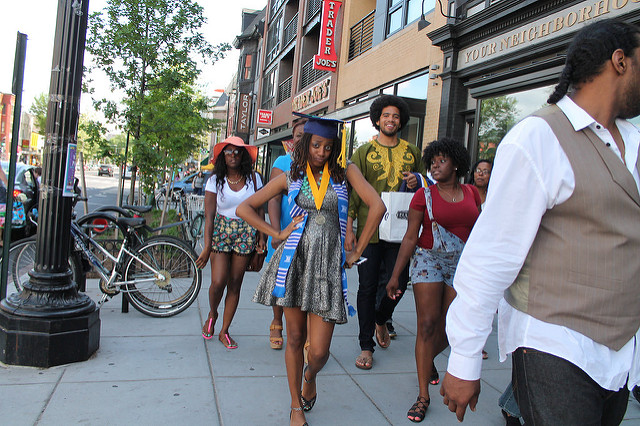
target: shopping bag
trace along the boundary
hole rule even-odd
[[[408,219],[409,205],[414,194],[405,192],[381,192],[381,198],[385,205],[387,210],[379,226],[379,238],[384,241],[395,243],[401,242],[407,229]]]

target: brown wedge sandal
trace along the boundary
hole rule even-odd
[[[278,350],[282,349],[283,345],[283,339],[282,334],[283,326],[281,325],[277,325],[272,323],[269,328],[270,332],[269,340],[271,349]],[[280,336],[271,336],[271,332],[274,330],[280,330]]]

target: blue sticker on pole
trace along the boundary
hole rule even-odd
[[[67,153],[67,157],[64,182],[63,197],[71,197],[75,196],[74,188],[75,180],[75,174],[77,151],[77,144],[68,144]]]

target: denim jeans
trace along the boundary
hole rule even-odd
[[[398,297],[394,300],[388,298],[385,294],[381,299],[376,310],[376,296],[380,286],[385,287],[393,270],[400,245],[399,243],[391,243],[380,241],[379,243],[369,244],[361,255],[369,260],[358,266],[359,282],[359,287],[357,295],[357,308],[359,324],[359,339],[361,350],[367,350],[374,351],[375,342],[373,338],[375,324],[384,325],[391,317],[396,306],[402,297]],[[399,288],[404,295],[409,278],[408,265],[403,271],[399,279]]]
[[[520,418],[521,414],[515,396],[515,392],[513,382],[510,382],[504,392],[500,397],[498,401],[499,407],[508,414],[513,417]]]
[[[627,406],[629,391],[626,386],[617,391],[612,391],[602,388],[582,370],[568,361],[550,354],[533,349],[520,347],[513,354],[513,378],[518,405],[525,423],[529,426],[546,425],[580,426],[593,425],[619,425],[623,419]]]

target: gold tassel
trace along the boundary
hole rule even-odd
[[[342,126],[341,150],[341,152],[337,160],[337,162],[343,169],[346,168],[346,121]]]

